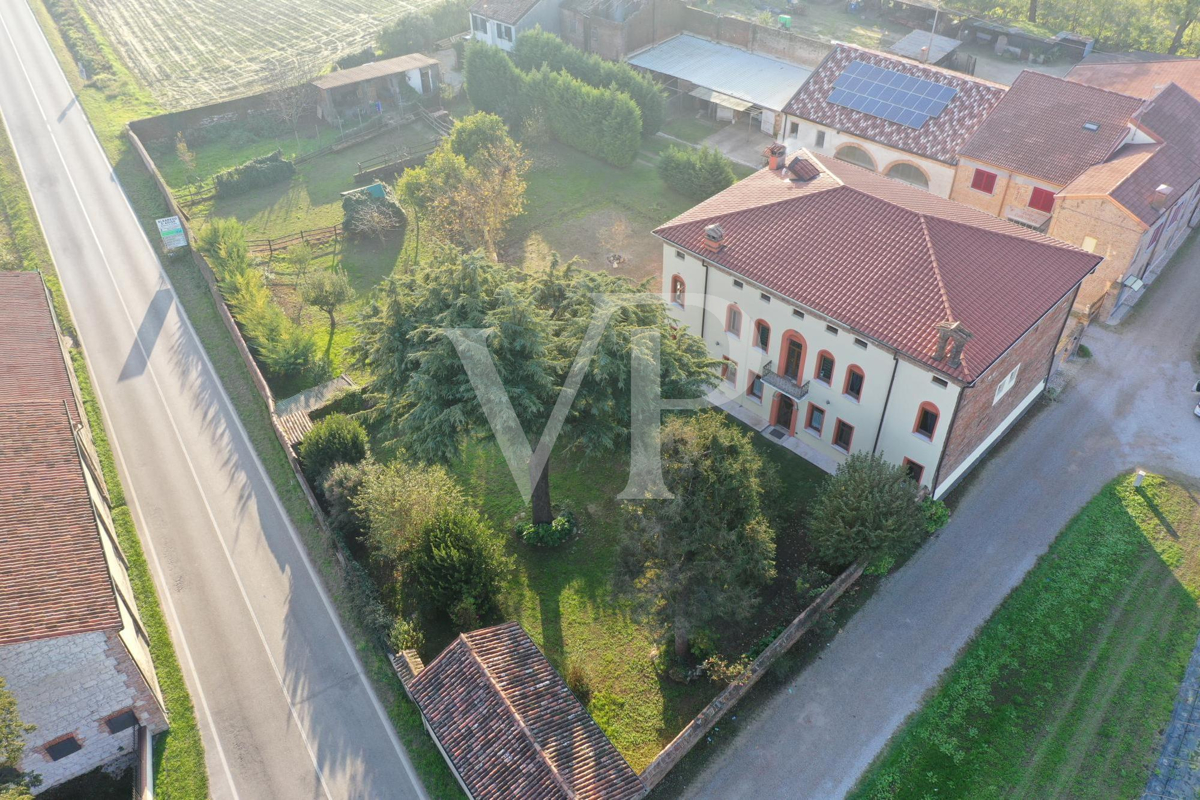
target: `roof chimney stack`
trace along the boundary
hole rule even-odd
[[[705,227],[704,231],[705,237],[702,243],[703,248],[707,251],[713,253],[720,251],[725,246],[724,241],[725,235],[722,226],[716,222]]]
[[[776,142],[766,147],[762,154],[768,159],[768,169],[772,171],[779,169],[785,158],[786,154],[786,145]]]
[[[936,363],[945,360],[949,368],[956,369],[960,367],[962,362],[962,352],[965,345],[974,336],[958,321],[945,321],[939,323],[935,326],[938,332],[938,342],[933,358]]]
[[[1170,196],[1173,191],[1172,187],[1166,184],[1160,184],[1156,189],[1150,203],[1154,209],[1159,210],[1166,208]]]

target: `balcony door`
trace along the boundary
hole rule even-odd
[[[784,376],[796,383],[798,383],[803,357],[803,346],[800,342],[793,339],[788,341],[786,352],[783,372]]]

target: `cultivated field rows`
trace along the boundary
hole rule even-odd
[[[379,30],[409,10],[426,5],[432,0],[85,0],[86,5],[137,75],[163,105],[173,111],[255,93],[276,84],[281,76],[311,77],[328,63],[372,44]]]

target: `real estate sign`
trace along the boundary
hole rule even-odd
[[[164,248],[169,252],[189,245],[178,215],[156,220]]]

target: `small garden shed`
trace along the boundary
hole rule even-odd
[[[357,67],[333,72],[315,79],[312,84],[318,91],[318,113],[321,118],[334,123],[349,115],[378,113],[398,108],[404,101],[404,94],[407,89],[422,97],[436,97],[439,91],[440,75],[439,62],[434,58],[416,53],[364,64]]]

